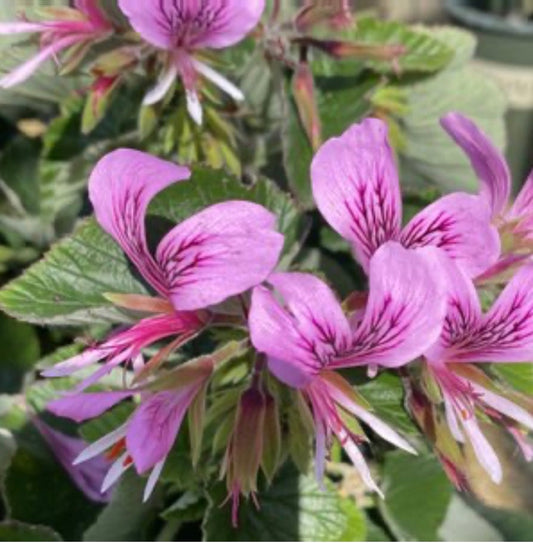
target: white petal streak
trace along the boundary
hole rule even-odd
[[[143,105],[152,105],[162,100],[163,99],[174,82],[178,74],[178,66],[174,63],[170,63],[168,67],[161,73],[158,81],[154,87],[148,91],[143,100]]]
[[[243,101],[245,97],[241,90],[237,87],[221,74],[211,67],[196,59],[192,59],[193,66],[197,71],[226,93],[236,101]]]
[[[114,462],[109,470],[106,475],[102,484],[101,491],[102,493],[107,491],[120,477],[130,466],[132,464],[127,463],[128,453],[129,452],[125,452]]]
[[[143,498],[143,502],[146,502],[150,497],[155,487],[164,466],[166,459],[165,457],[164,459],[155,464],[155,465],[151,472],[144,490]]]
[[[73,461],[73,465],[76,465],[86,461],[102,453],[114,445],[118,441],[126,435],[127,427],[127,423],[124,424],[116,429],[93,443],[83,450]]]
[[[203,122],[203,113],[202,108],[197,92],[194,90],[186,90],[186,94],[187,108],[189,114],[194,121],[197,125],[201,126]]]

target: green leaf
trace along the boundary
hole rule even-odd
[[[439,118],[451,111],[458,111],[473,119],[500,149],[504,143],[504,116],[506,104],[503,94],[496,84],[486,76],[471,68],[467,63],[473,51],[471,34],[458,29],[443,28],[435,31],[435,35],[456,49],[456,58],[449,68],[436,76],[412,85],[402,86],[406,93],[409,111],[400,121],[404,142],[401,154],[402,179],[406,180],[416,188],[428,184],[437,185],[442,191],[465,190],[476,191],[478,186],[477,180],[468,160],[459,148],[440,126]]]
[[[0,361],[0,393],[16,393],[20,390],[25,373],[35,365],[39,358],[40,352],[40,346],[37,334],[35,328],[25,323],[22,323],[10,318],[4,314],[0,314],[0,343],[2,347]]]
[[[27,524],[14,521],[5,521],[0,523],[0,541],[62,541],[62,538],[55,531],[48,527],[44,526]]]
[[[93,323],[124,322],[125,316],[103,297],[103,293],[147,293],[146,288],[117,244],[91,219],[81,224],[74,234],[54,246],[44,259],[31,267],[20,277],[8,284],[0,293],[0,306],[8,313],[20,319],[41,324],[75,325]],[[199,167],[194,169],[192,181],[174,184],[156,198],[149,209],[150,213],[178,223],[206,206],[229,199],[241,199],[260,203],[274,212],[278,218],[278,229],[285,234],[286,251],[288,256],[299,239],[299,214],[292,201],[271,182],[262,178],[251,188],[245,187],[237,180],[221,172]]]
[[[369,94],[378,85],[378,78],[356,71],[352,75],[344,77],[318,77],[315,82],[317,104],[322,126],[322,135],[324,141],[329,138],[340,134],[352,124],[362,119],[370,110]],[[313,208],[314,204],[311,192],[310,173],[310,166],[313,155],[313,150],[301,122],[296,104],[291,94],[289,82],[287,82],[284,99],[282,130],[283,155],[284,165],[290,188],[301,205],[307,209]]]
[[[386,454],[384,467],[382,488],[386,499],[380,503],[380,509],[389,528],[398,540],[417,541],[439,541],[438,531],[445,518],[452,495],[452,488],[445,475],[440,464],[433,455],[425,455],[413,456],[397,451]]]
[[[439,529],[439,535],[445,541],[503,541],[501,534],[485,519],[475,511],[469,507],[461,497],[454,495],[448,508],[445,520]]]
[[[504,364],[493,364],[490,370],[506,383],[510,385],[520,392],[533,396],[533,364],[529,362],[530,363]]]
[[[111,238],[91,219],[83,223],[72,236],[55,245],[43,260],[27,269],[23,275],[10,283],[0,294],[0,304],[5,311],[19,319],[40,324],[53,324],[74,325],[98,322],[110,322],[123,320],[123,315],[101,296],[104,292],[146,293],[145,289],[129,270],[129,264],[124,254]]]
[[[143,502],[143,493],[146,480],[138,476],[132,469],[122,476],[118,485],[113,494],[112,501],[105,508],[94,523],[83,535],[83,541],[129,541],[150,540],[149,531],[156,518],[162,503],[162,494],[157,487],[147,502]]]
[[[209,498],[210,502],[203,526],[204,538],[208,541],[323,541],[360,540],[365,538],[364,517],[356,511],[354,503],[349,503],[332,490],[320,490],[313,476],[300,476],[295,468],[287,464],[280,472],[270,487],[259,492],[257,496],[261,509],[257,509],[251,500],[241,499],[238,520],[238,529],[231,526],[231,503],[221,506],[227,495],[226,485],[218,484],[210,491]]]
[[[162,512],[161,515],[165,520],[176,520],[182,523],[187,522],[198,521],[203,517],[207,504],[203,494],[195,491],[188,490],[181,495],[173,504]]]
[[[453,50],[442,41],[419,29],[409,27],[402,23],[394,21],[386,21],[370,17],[359,17],[353,30],[344,31],[340,35],[340,39],[348,39],[361,44],[377,46],[403,45],[406,53],[398,57],[397,65],[401,72],[434,72],[441,69],[447,65],[453,57]],[[364,63],[380,72],[393,72],[393,66],[391,62],[379,61],[375,60]],[[350,61],[343,61],[346,66]]]
[[[32,524],[42,524],[50,527],[59,533],[64,539],[78,540],[84,531],[94,520],[101,506],[89,501],[73,483],[66,472],[54,457],[40,435],[32,426],[28,425],[17,436],[18,448],[13,458],[5,480],[5,492],[10,512],[10,517],[15,520]]]
[[[381,373],[379,376],[365,384],[357,387],[358,392],[368,401],[379,417],[390,424],[396,429],[406,434],[419,435],[419,431],[407,412],[404,406],[404,390],[400,379],[397,375],[390,373]]]

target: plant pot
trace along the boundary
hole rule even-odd
[[[500,85],[507,96],[509,109],[506,118],[508,136],[506,153],[512,172],[516,190],[520,187],[533,165],[533,23],[525,20],[501,16],[481,10],[479,6],[488,3],[474,0],[446,0],[446,10],[456,24],[465,27],[476,35],[478,43],[474,65],[495,79]]]

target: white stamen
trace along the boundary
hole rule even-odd
[[[243,101],[245,97],[241,90],[232,83],[221,74],[209,66],[196,59],[192,59],[192,63],[195,69],[201,74],[230,96],[237,101]]]
[[[488,474],[494,483],[499,484],[503,476],[501,464],[496,453],[486,438],[481,431],[474,416],[462,421],[463,428],[468,437],[478,461]]]
[[[174,82],[178,74],[178,68],[175,63],[171,63],[160,75],[159,79],[155,86],[147,92],[143,100],[143,105],[152,105],[162,100],[163,99]]]
[[[166,458],[164,459],[155,464],[155,465],[151,472],[144,490],[143,498],[143,502],[146,502],[150,497],[155,487],[164,466]]]
[[[73,465],[76,465],[86,461],[100,454],[108,449],[115,444],[115,443],[126,435],[127,422],[113,431],[93,443],[83,450],[73,461]]]

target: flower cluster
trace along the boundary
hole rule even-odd
[[[250,0],[244,3],[237,0],[183,1],[167,1],[119,0],[119,7],[137,35],[124,25],[111,19],[96,0],[74,0],[74,8],[52,7],[41,9],[44,20],[0,23],[0,35],[37,33],[41,36],[39,53],[0,79],[0,87],[9,88],[21,83],[35,73],[41,64],[50,59],[58,59],[61,53],[61,72],[66,73],[75,69],[88,55],[90,49],[100,42],[107,41],[107,50],[93,61],[91,70],[94,77],[91,100],[95,114],[102,102],[125,74],[142,65],[157,64],[160,68],[158,81],[146,95],[143,104],[149,105],[162,101],[179,77],[184,87],[188,112],[195,123],[202,124],[202,110],[199,90],[201,79],[210,82],[237,101],[244,100],[243,92],[202,59],[209,49],[222,49],[240,42],[259,22],[265,7],[264,0]],[[121,37],[117,44],[112,42],[117,36]]]
[[[288,391],[295,402],[290,406],[314,432],[316,477],[323,478],[329,446],[337,439],[369,488],[381,494],[359,446],[368,439],[357,420],[390,443],[416,455],[412,444],[375,415],[344,372],[345,368],[364,367],[372,378],[381,369],[402,371],[413,416],[434,440],[428,420],[442,411],[459,455],[461,444],[469,441],[479,461],[496,483],[502,476],[499,460],[482,432],[478,417],[502,423],[519,443],[526,457],[532,459],[533,450],[524,433],[533,426],[530,400],[504,391],[478,363],[528,362],[533,355],[533,269],[530,239],[532,175],[513,205],[509,206],[510,178],[504,159],[470,120],[452,112],[441,123],[467,154],[480,180],[480,194],[455,193],[444,196],[417,214],[402,228],[401,194],[395,160],[383,120],[369,118],[319,147],[310,171],[315,204],[328,224],[352,245],[354,256],[368,277],[368,289],[340,302],[331,288],[314,274],[276,270],[283,245],[283,236],[276,231],[276,216],[260,205],[244,201],[227,201],[206,208],[172,228],[151,252],[144,221],[150,199],[173,183],[192,183],[189,170],[138,151],[120,149],[100,159],[89,180],[89,193],[99,225],[115,239],[153,291],[153,296],[110,293],[109,297],[117,306],[149,315],[86,351],[43,372],[49,378],[84,373],[76,389],[48,405],[51,412],[80,422],[97,416],[122,401],[133,402],[135,409],[126,422],[84,450],[74,462],[81,463],[106,452],[114,461],[102,483],[104,492],[132,465],[139,474],[149,473],[145,497],[151,494],[188,411],[193,463],[200,458],[205,409],[212,380],[222,364],[252,350],[254,354],[246,382],[233,397],[234,421],[227,433],[221,470],[234,505],[234,523],[240,494],[255,496],[260,469],[270,478],[276,468],[284,422],[280,412],[280,390]],[[246,334],[210,353],[167,367],[168,358],[199,335],[218,326],[232,326]],[[460,486],[464,485],[460,462],[437,438],[434,445],[449,475]],[[86,391],[119,366],[132,378],[121,389]],[[490,309],[483,314],[477,291],[489,282],[507,283]]]

